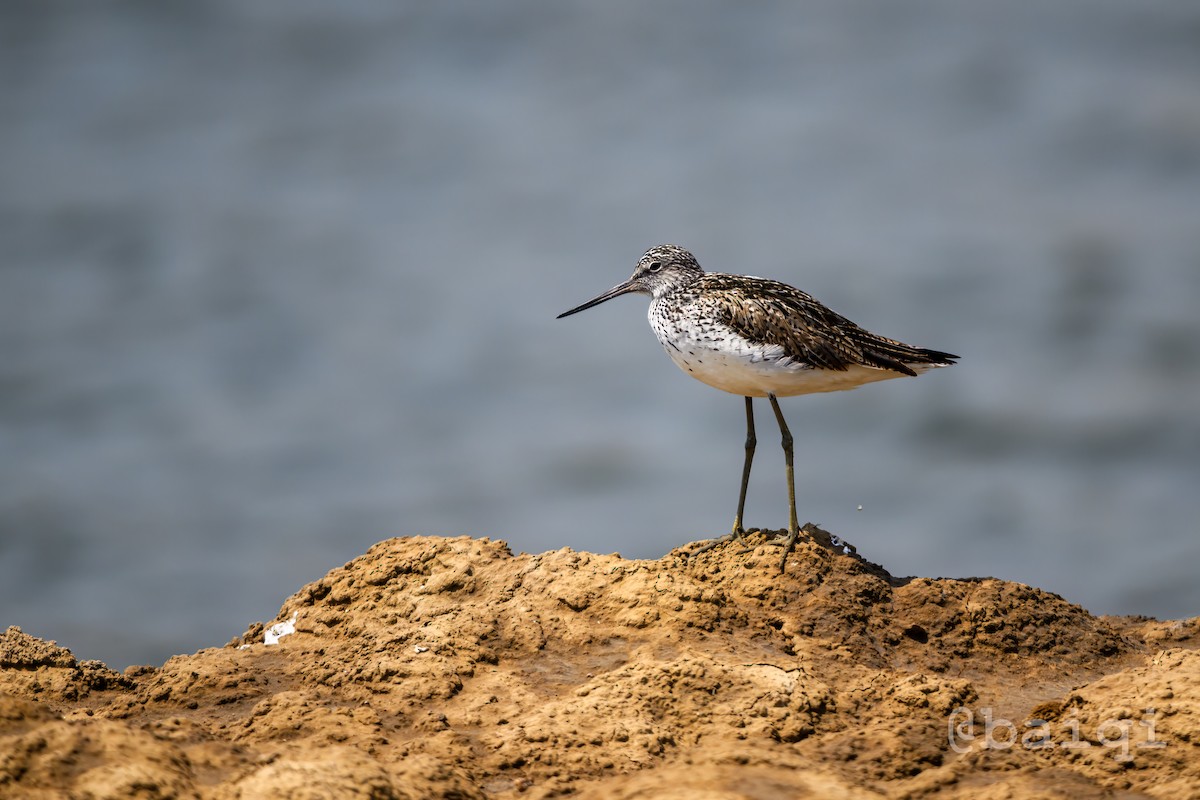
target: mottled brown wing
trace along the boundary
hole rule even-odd
[[[729,302],[724,306],[724,322],[744,337],[781,346],[789,356],[819,368],[843,371],[852,365],[863,365],[886,369],[910,376],[917,374],[906,363],[952,363],[957,355],[915,347],[871,333],[823,305],[810,295],[786,284],[765,279],[728,281],[720,275],[720,283]]]
[[[723,322],[745,338],[781,346],[790,358],[819,368],[843,371],[852,365],[864,363],[864,354],[860,345],[843,331],[843,326],[853,324],[821,305],[809,295],[785,284],[763,278],[727,285],[724,295],[727,302],[722,304]]]

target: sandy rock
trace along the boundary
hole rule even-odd
[[[4,676],[0,684],[0,691],[63,700],[77,700],[85,697],[95,690],[100,691],[113,688],[128,688],[133,684],[121,674],[109,669],[99,661],[78,661],[71,652],[52,641],[45,641],[26,634],[18,626],[11,626],[0,635],[0,669]]]
[[[21,725],[23,731],[0,736],[0,797],[58,797],[68,790],[76,797],[100,800],[142,797],[197,797],[192,766],[181,748],[152,734],[127,725],[105,720],[66,721],[55,717],[46,718],[45,709],[29,710]],[[5,717],[12,717],[13,701],[7,697]],[[29,724],[35,719],[41,724]]]
[[[895,578],[816,531],[778,571],[780,549],[764,536],[690,556],[691,546],[652,562],[564,550],[514,557],[503,543],[483,539],[420,537],[388,540],[287,598],[275,623],[293,623],[296,632],[264,645],[265,624],[257,623],[230,645],[119,674],[12,628],[0,637],[0,796],[6,797],[395,798],[539,798],[572,794],[582,798],[971,797],[1200,797],[1200,660],[1196,620],[1162,622],[1141,618],[1096,618],[1054,594],[994,579]]]

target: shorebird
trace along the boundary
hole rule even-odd
[[[561,319],[630,292],[651,296],[648,318],[655,335],[672,361],[689,375],[711,386],[744,397],[747,434],[738,506],[730,538],[741,538],[747,490],[756,443],[752,398],[768,398],[780,431],[784,450],[789,507],[788,535],[780,567],[782,571],[799,535],[795,497],[792,437],[776,398],[852,389],[867,383],[918,374],[933,368],[953,365],[958,355],[914,346],[873,334],[824,306],[810,295],[783,282],[757,277],[704,271],[689,250],[669,244],[650,248],[643,254],[630,278],[598,296],[557,316]]]

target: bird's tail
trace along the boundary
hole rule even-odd
[[[909,365],[947,366],[954,364],[959,356],[941,351],[911,346],[895,340],[869,334],[865,341],[860,341],[865,361],[873,366],[898,372],[905,375],[913,376],[918,373]]]

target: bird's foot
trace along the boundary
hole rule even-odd
[[[750,544],[748,537],[751,534],[758,533],[762,530],[758,528],[744,529],[739,525],[736,525],[729,537],[722,537],[724,538],[737,539],[745,546],[738,554],[745,554],[753,551],[753,545]]]
[[[758,528],[744,529],[739,521],[735,521],[731,534],[727,537],[722,538],[732,538],[740,541],[745,542],[749,534],[756,533],[760,531]]]
[[[734,540],[736,534],[732,533],[708,541],[695,550],[688,552],[686,557],[690,558],[710,551],[718,547]]]
[[[765,543],[767,544],[784,548],[784,552],[780,562],[780,572],[785,572],[787,559],[794,550],[796,542],[802,533],[808,539],[813,539],[813,533],[820,530],[815,524],[808,522],[793,530],[785,529],[762,531],[772,539]],[[785,538],[783,542],[773,540]]]
[[[760,529],[754,528],[747,530],[738,525],[736,525],[729,534],[708,541],[695,550],[688,552],[688,558],[693,557],[712,550],[725,544],[737,541],[748,544],[746,538],[749,534],[759,532]],[[741,553],[751,552],[751,548],[747,547]]]
[[[779,572],[783,574],[786,570],[787,557],[793,552],[796,541],[802,528],[797,528],[793,526],[790,531],[788,538],[784,546],[784,552],[780,562]]]

